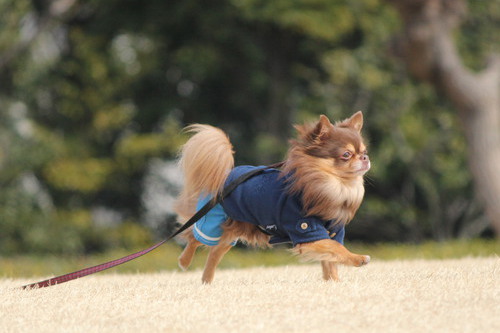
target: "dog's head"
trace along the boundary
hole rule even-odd
[[[312,158],[324,160],[323,166],[330,170],[324,170],[343,178],[352,178],[362,176],[370,169],[370,161],[368,156],[367,149],[361,134],[361,130],[363,126],[363,115],[360,110],[349,118],[343,121],[332,124],[325,115],[321,115],[319,121],[313,124],[301,125],[295,126],[299,133],[298,140],[293,141],[292,145],[299,149],[304,153]]]

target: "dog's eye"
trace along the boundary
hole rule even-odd
[[[352,153],[348,151],[346,151],[341,157],[342,159],[347,160],[352,156]]]

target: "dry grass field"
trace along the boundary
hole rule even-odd
[[[500,258],[496,257],[440,260],[376,261],[363,268],[340,268],[342,282],[322,282],[319,265],[299,265],[268,268],[224,269],[217,272],[216,279],[212,285],[201,285],[201,272],[167,272],[152,274],[104,274],[88,277],[50,288],[27,291],[17,290],[17,286],[31,281],[24,279],[0,279],[0,320],[2,332],[402,332],[500,332]]]

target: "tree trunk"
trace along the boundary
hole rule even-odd
[[[466,11],[465,1],[460,0],[388,0],[398,10],[403,22],[403,32],[396,45],[396,51],[406,64],[410,72],[418,79],[429,82],[453,104],[457,111],[464,128],[468,146],[468,159],[478,195],[484,206],[488,217],[497,236],[500,237],[500,102],[499,94],[500,82],[500,60],[498,56],[492,58],[487,67],[480,73],[473,73],[464,67],[453,41],[452,32]]]

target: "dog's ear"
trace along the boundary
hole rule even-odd
[[[363,126],[363,116],[362,111],[358,111],[349,118],[345,120],[338,124],[339,127],[348,127],[352,128],[358,132],[361,132],[361,130]]]
[[[295,129],[298,131],[300,143],[301,142],[308,145],[313,144],[320,144],[327,139],[333,130],[333,126],[327,117],[322,114],[318,122],[308,123],[301,125],[294,125]]]
[[[331,123],[328,118],[324,115],[320,115],[320,117],[319,121],[316,125],[311,133],[311,135],[312,139],[316,141],[320,141],[328,135],[332,129],[333,128]]]

